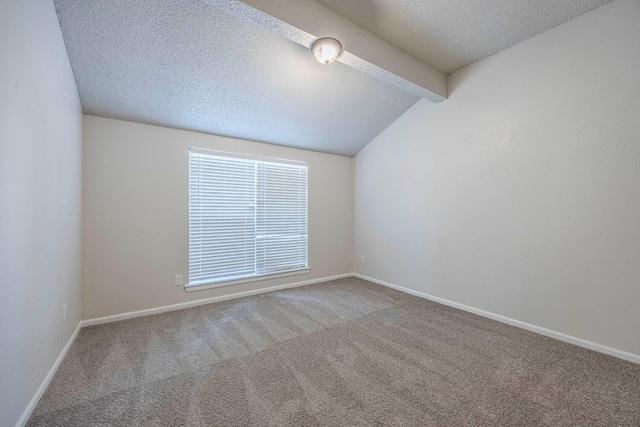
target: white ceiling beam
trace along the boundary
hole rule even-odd
[[[411,93],[434,102],[441,102],[447,98],[446,75],[392,45],[315,1],[309,0],[206,0],[211,4],[244,19],[271,30],[288,39],[309,48],[316,39],[322,37],[332,37],[337,39],[343,44],[343,52],[337,60],[356,69]]]

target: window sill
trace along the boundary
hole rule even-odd
[[[186,292],[191,292],[211,289],[224,287],[253,282],[262,281],[285,277],[306,274],[310,273],[310,268],[301,269],[279,273],[256,276],[240,279],[228,281],[208,283],[209,284],[187,285],[183,286]]]

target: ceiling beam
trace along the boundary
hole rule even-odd
[[[313,0],[206,0],[210,4],[274,32],[309,49],[318,37],[332,37],[337,39],[343,44],[343,52],[337,60],[347,65],[406,91],[434,102],[440,102],[446,99],[447,94],[446,77],[443,73],[431,67]]]

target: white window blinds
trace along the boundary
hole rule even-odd
[[[307,202],[307,165],[292,164],[212,154],[193,149],[190,153],[189,182],[189,285],[200,285],[218,283],[252,277],[294,271],[308,268]]]

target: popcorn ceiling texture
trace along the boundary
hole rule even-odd
[[[84,112],[93,115],[171,127],[351,156],[355,154],[418,100],[421,88],[372,64],[355,62],[347,55],[342,59],[357,69],[336,62],[328,67],[317,63],[307,49],[282,37],[279,33],[293,31],[286,25],[275,29],[262,27],[215,7],[207,0],[170,1],[134,0],[54,0]],[[318,0],[324,5],[425,63],[447,73],[479,60],[601,5],[609,0],[537,0],[526,2],[487,0],[480,2],[429,0],[425,1],[363,0]]]
[[[640,366],[354,278],[350,278],[82,329],[27,425],[32,426],[337,426],[640,426]]]
[[[56,0],[55,4],[84,112],[93,115],[190,130],[331,153],[352,156],[416,102],[418,97],[340,63],[327,66],[317,63],[308,49],[202,1],[138,0],[134,1]]]
[[[411,0],[407,1],[389,0],[317,0],[324,5],[399,48],[437,69],[448,74],[561,24],[606,3],[611,0],[530,0],[526,1],[500,0],[471,1],[467,0]]]

